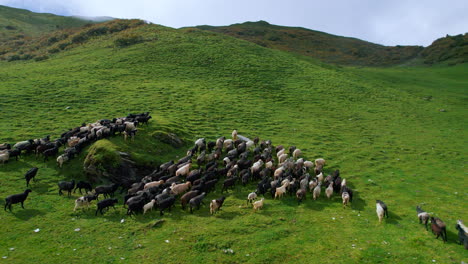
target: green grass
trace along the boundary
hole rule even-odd
[[[153,117],[148,126],[141,128],[134,142],[125,142],[119,136],[104,144],[117,150],[134,152],[140,163],[157,164],[183,156],[186,148],[175,150],[153,137],[157,131],[174,132],[189,141],[202,137],[213,140],[220,136],[228,136],[233,128],[245,136],[272,140],[275,145],[296,145],[309,160],[321,157],[327,159],[326,174],[338,168],[357,194],[351,208],[343,209],[339,196],[329,201],[322,197],[317,202],[310,199],[300,205],[290,196],[278,201],[267,198],[264,210],[256,213],[245,204],[246,195],[255,188],[254,184],[230,191],[222,211],[217,216],[210,216],[206,205],[191,215],[177,207],[163,217],[166,221],[160,226],[150,227],[160,217],[157,211],[144,216],[126,217],[124,208],[111,209],[103,216],[94,217],[94,210],[73,213],[74,194],[72,198],[58,196],[57,181],[83,178],[82,166],[86,153],[59,170],[53,160],[46,163],[29,156],[0,166],[0,194],[4,196],[24,191],[23,175],[32,165],[41,168],[24,210],[14,205],[13,213],[1,212],[0,255],[9,257],[3,262],[77,263],[143,262],[194,263],[386,263],[453,263],[468,262],[466,250],[456,243],[455,219],[467,219],[467,188],[465,163],[467,155],[466,133],[467,63],[452,67],[412,68],[348,68],[325,65],[279,51],[263,48],[249,42],[205,31],[189,29],[176,30],[154,25],[145,25],[126,32],[93,38],[85,44],[51,56],[49,60],[38,62],[0,62],[0,80],[1,142],[13,142],[50,135],[54,138],[70,128],[100,119],[123,116],[130,112],[150,111]],[[448,223],[449,243],[444,244],[417,223],[415,207],[419,204]],[[139,34],[149,41],[123,48],[116,48],[113,41],[127,33]],[[375,199],[386,201],[391,217],[379,225],[375,213]],[[219,185],[215,192],[209,194],[206,201],[221,196]],[[223,249],[232,249],[234,254],[224,253]]]

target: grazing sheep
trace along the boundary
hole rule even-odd
[[[304,189],[298,189],[296,192],[296,197],[298,201],[298,205],[299,204],[303,201],[302,200],[306,198],[306,193],[308,192]]]
[[[172,194],[177,195],[178,195],[185,193],[191,186],[191,182],[189,181],[185,182],[187,183],[177,184],[173,183],[172,187],[171,185],[171,190]]]
[[[253,209],[256,211],[262,209],[264,205],[264,198],[260,198],[262,199],[253,203]]]
[[[388,218],[388,209],[385,203],[380,200],[376,200],[376,212],[379,219],[379,223],[381,223],[384,216],[387,218]]]
[[[211,215],[215,214],[218,210],[219,211],[223,204],[226,198],[227,197],[223,196],[221,198],[214,200],[213,199],[210,203],[210,211]]]
[[[464,249],[468,249],[468,227],[467,227],[463,224],[462,220],[457,220],[457,223],[456,228],[458,231],[459,244],[464,245]]]
[[[68,192],[68,196],[71,196],[71,194],[75,186],[75,180],[73,180],[69,182],[65,181],[61,181],[58,183],[59,191],[59,195],[63,195],[62,190],[66,191]]]
[[[447,243],[447,238],[446,227],[445,223],[439,218],[435,217],[431,217],[431,229],[434,235],[435,233],[436,237],[437,240],[439,236],[441,236],[445,244],[446,241]]]
[[[169,209],[170,212],[171,210],[171,209],[174,204],[176,200],[174,196],[170,196],[157,202],[159,210],[160,210],[160,216],[163,216],[164,212],[164,210]]]
[[[301,156],[302,153],[300,149],[295,149],[292,154],[293,158],[296,159],[300,156]]]
[[[74,194],[76,191],[76,189],[79,189],[80,194],[82,194],[82,189],[85,189],[86,192],[91,192],[92,190],[92,185],[90,183],[83,181],[79,181],[76,185],[76,186],[73,191]]]
[[[325,192],[328,199],[330,199],[333,193],[333,183],[332,181],[326,189]]]
[[[114,205],[119,202],[117,201],[119,200],[112,198],[107,198],[97,203],[97,209],[95,215],[96,217],[98,212],[100,212],[102,216],[103,213],[103,210],[109,207],[113,207],[115,209]]]
[[[256,192],[252,192],[248,194],[247,201],[247,205],[250,201],[251,204],[257,197],[257,196]]]
[[[34,167],[32,168],[26,172],[25,177],[27,187],[28,187],[31,179],[33,179],[35,182],[35,176],[37,175],[38,169],[37,167]]]
[[[90,203],[92,200],[96,200],[97,196],[95,195],[86,195],[88,196],[83,196],[78,198],[75,200],[75,204],[74,211],[76,211],[76,209],[81,208],[85,206],[88,210]]]
[[[195,197],[199,194],[199,191],[194,190],[186,193],[180,198],[181,204],[182,209],[185,210],[186,206],[190,200],[191,199]]]
[[[5,212],[7,207],[8,207],[10,212],[11,212],[11,206],[12,204],[21,203],[21,206],[24,210],[24,202],[28,196],[28,194],[33,190],[29,189],[26,189],[23,193],[11,195],[5,198],[5,206],[4,208]]]
[[[348,204],[350,200],[350,196],[348,192],[344,191],[343,193],[342,191],[342,197],[343,205],[343,209],[344,207],[345,209]]]
[[[425,223],[424,224],[427,231],[428,227],[427,225],[430,217],[429,213],[426,212],[419,207],[421,206],[417,206],[416,208],[417,214],[419,221],[420,225],[421,223]]]
[[[143,210],[144,210],[143,214],[145,214],[148,210],[152,210],[152,208],[153,208],[156,201],[157,200],[153,199],[151,201],[143,206]]]
[[[314,188],[313,193],[313,198],[315,201],[318,197],[319,199],[319,197],[321,193],[321,184],[323,183],[319,182],[317,186]]]
[[[66,154],[62,154],[58,156],[56,160],[57,162],[58,167],[61,168],[62,168],[63,164],[64,163],[69,160],[69,156]]]
[[[190,213],[193,213],[193,208],[197,207],[197,211],[199,209],[201,204],[205,204],[203,202],[203,200],[206,194],[204,191],[203,193],[199,195],[194,197],[195,198],[190,199],[189,203],[190,209]]]

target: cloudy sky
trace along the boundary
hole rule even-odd
[[[428,46],[436,39],[448,35],[455,35],[468,32],[468,0],[310,0],[157,0],[0,0],[0,5],[22,8],[37,12],[51,13],[68,16],[72,15],[87,16],[109,16],[119,18],[140,18],[154,23],[176,28],[187,26],[204,25],[227,25],[249,21],[265,20],[272,24],[288,26],[298,26],[326,32],[332,34],[357,38],[384,45],[419,45]]]

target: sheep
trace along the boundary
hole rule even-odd
[[[278,150],[277,151],[276,153],[278,160],[280,156],[284,154],[285,154],[285,149],[283,148]],[[281,146],[277,146],[277,148],[279,147]]]
[[[112,184],[110,185],[105,185],[97,186],[95,189],[95,193],[98,197],[100,195],[98,194],[103,194],[106,199],[109,196],[113,197],[115,192],[119,186],[119,184]]]
[[[468,249],[468,227],[467,227],[463,224],[462,220],[457,220],[457,223],[456,228],[458,231],[459,244],[463,244],[465,249]]]
[[[376,210],[379,221],[379,223],[381,223],[384,216],[386,216],[387,219],[388,217],[388,210],[386,204],[380,200],[376,200]]]
[[[292,154],[293,158],[296,159],[300,156],[301,156],[302,153],[300,149],[295,149]]]
[[[156,187],[160,185],[164,184],[164,180],[158,180],[160,181],[156,181],[150,182],[145,184],[143,189],[145,190],[152,187]]]
[[[37,175],[38,169],[37,167],[34,167],[32,168],[26,172],[25,176],[26,184],[27,188],[29,185],[30,180],[33,179],[35,182],[35,176]]]
[[[64,162],[68,161],[69,160],[69,156],[66,154],[62,154],[58,156],[56,160],[57,164],[59,168],[62,168]]]
[[[191,186],[191,182],[189,181],[185,182],[187,183],[177,184],[173,183],[173,185],[171,187],[171,193],[175,195],[179,195],[187,191]]]
[[[166,198],[157,203],[160,211],[160,216],[163,216],[164,212],[162,212],[166,209],[169,209],[170,212],[172,206],[174,205],[175,201],[176,200],[174,196],[170,196]]]
[[[320,173],[321,171],[322,173],[323,167],[325,165],[326,161],[322,158],[319,158],[315,160],[315,173],[316,175]]]
[[[281,177],[284,172],[285,168],[284,170],[284,167],[281,167],[277,168],[274,172],[274,178],[276,179],[280,177]]]
[[[79,181],[76,185],[73,191],[74,194],[76,191],[76,189],[79,189],[80,194],[82,194],[82,189],[85,189],[86,192],[91,192],[92,190],[92,185],[90,183],[83,181]]]
[[[342,198],[343,208],[347,208],[346,207],[348,204],[350,200],[350,196],[348,192],[344,191],[343,193],[342,191]]]
[[[80,197],[75,200],[75,204],[74,211],[76,211],[76,209],[86,206],[87,210],[89,207],[90,203],[92,200],[96,200],[97,196],[95,195],[87,195],[89,196],[84,196]]]
[[[317,178],[312,179],[309,183],[309,188],[310,192],[314,192],[313,191],[318,184],[318,182]]]
[[[4,144],[0,144],[0,150],[7,150],[11,149],[11,145],[7,143],[2,143]]]
[[[252,165],[251,169],[251,173],[254,174],[254,173],[259,171],[263,165],[264,164],[263,160],[259,159],[261,160],[259,160]]]
[[[323,183],[319,182],[317,186],[314,188],[313,193],[313,198],[315,201],[318,197],[319,199],[319,197],[321,193],[321,184]]]
[[[8,207],[10,212],[11,212],[11,206],[12,204],[21,203],[21,206],[24,210],[24,202],[27,198],[29,193],[33,191],[30,189],[26,189],[23,193],[11,195],[5,198],[5,205],[4,210],[6,211],[7,206]]]
[[[281,155],[278,157],[278,163],[281,164],[285,162],[288,157],[288,154],[285,153]]]
[[[435,217],[431,217],[431,229],[434,235],[435,233],[436,237],[437,240],[439,236],[441,236],[445,244],[446,241],[447,243],[447,238],[446,227],[445,223],[439,218]]]
[[[328,199],[330,199],[333,193],[333,183],[332,181],[326,189],[325,192]]]
[[[185,210],[186,206],[190,200],[191,199],[195,197],[199,194],[199,191],[195,191],[190,191],[186,193],[180,198],[181,204],[182,209]]]
[[[304,161],[304,167],[307,169],[309,169],[313,167],[313,162],[311,161],[306,160],[308,161]]]
[[[59,148],[58,146],[54,146],[53,148],[48,149],[43,152],[44,160],[45,163],[47,161],[49,156],[54,156],[58,154],[58,148]]]
[[[288,184],[289,183],[286,183],[277,188],[276,189],[274,196],[274,199],[278,198],[277,197],[281,198],[284,194],[286,192],[286,188]]]
[[[211,215],[215,214],[218,210],[219,211],[223,204],[226,197],[224,196],[221,197],[221,198],[214,200],[213,199],[210,203],[210,211]]]
[[[421,206],[417,206],[416,208],[417,214],[419,221],[420,224],[424,223],[426,229],[427,231],[428,227],[427,225],[430,217],[429,213],[426,212],[419,207]]]
[[[233,141],[237,140],[238,134],[237,130],[233,130],[231,134],[232,138]]]
[[[112,198],[107,198],[97,203],[97,209],[95,215],[96,217],[98,212],[100,212],[102,216],[103,214],[103,210],[107,208],[112,206],[115,209],[114,205],[119,202],[117,201],[119,200]]]
[[[252,192],[248,194],[247,201],[247,205],[250,201],[251,204],[257,197],[257,196],[256,192]]]
[[[148,203],[146,203],[143,207],[144,212],[142,213],[145,214],[148,210],[152,210],[152,208],[153,208],[156,201],[157,200],[153,199]]]
[[[75,186],[75,180],[73,180],[69,182],[65,181],[61,181],[58,183],[59,191],[59,195],[63,195],[62,190],[66,191],[68,192],[68,196],[71,196],[71,192],[72,192]]]
[[[124,140],[127,141],[127,138],[130,137],[132,142],[133,140],[134,142],[134,139],[138,130],[136,129],[135,129],[128,131],[126,130],[123,132]]]
[[[193,209],[195,206],[198,210],[199,209],[201,204],[205,204],[203,202],[203,198],[204,198],[206,194],[204,191],[203,193],[199,195],[194,197],[195,198],[190,199],[189,203],[190,209],[190,213],[193,213]]]
[[[264,198],[260,198],[262,199],[253,203],[253,207],[254,211],[256,211],[262,209],[264,205]]]
[[[21,150],[19,151],[27,149],[30,146],[35,144],[33,140],[31,139],[30,139],[26,141],[17,142],[17,143],[13,145],[13,149],[14,148]]]
[[[321,171],[316,177],[319,183],[323,183],[324,179],[323,173]]]
[[[9,160],[10,155],[8,151],[7,151],[3,153],[0,153],[0,160],[2,163],[3,164]]]
[[[303,201],[302,200],[306,198],[306,193],[308,192],[304,189],[298,189],[296,192],[296,197],[298,201],[298,205],[299,204]]]
[[[237,177],[231,177],[233,178],[229,178],[225,180],[224,180],[221,192],[222,194],[226,189],[226,191],[231,187],[235,185],[235,181],[237,180]]]
[[[342,179],[340,191],[344,190],[343,189],[347,184],[346,179]]]
[[[21,151],[17,149],[12,149],[14,150],[8,150],[9,158],[15,157],[16,161],[18,161],[18,157],[21,155]]]
[[[176,176],[180,176],[179,175],[183,176],[187,176],[189,173],[191,165],[191,163],[189,163],[183,166],[178,169],[177,168],[176,175]]]

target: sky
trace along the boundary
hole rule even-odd
[[[118,18],[138,18],[154,23],[175,28],[200,25],[222,26],[249,21],[256,21],[263,20],[275,25],[290,26],[296,26],[321,31],[340,36],[353,37],[379,44],[390,46],[401,45],[415,45],[428,46],[436,39],[450,35],[456,35],[468,32],[468,0],[230,0],[75,0],[0,0],[0,5],[26,9],[36,12],[47,13],[68,16],[108,16]]]

